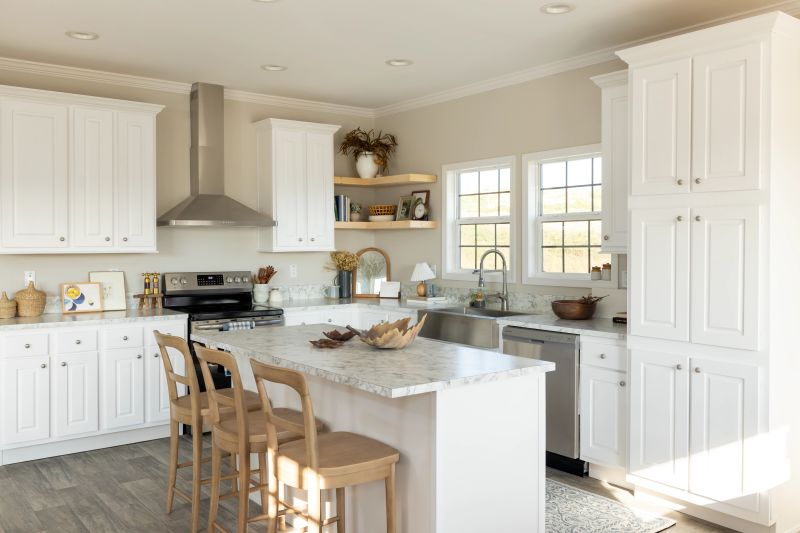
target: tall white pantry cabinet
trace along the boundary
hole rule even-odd
[[[618,55],[629,64],[630,129],[631,137],[629,270],[630,428],[629,480],[638,486],[691,503],[687,511],[742,531],[795,531],[800,525],[800,436],[789,431],[800,427],[800,359],[796,331],[800,323],[796,292],[800,260],[800,97],[800,21],[783,13],[771,13],[620,51]]]

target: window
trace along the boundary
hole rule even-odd
[[[600,253],[602,239],[601,218],[602,159],[599,144],[528,155],[524,159],[527,200],[526,240],[527,248],[525,262],[526,282],[540,284],[548,281],[584,285],[590,281],[591,267],[612,263],[612,255]],[[616,277],[612,268],[612,280]]]
[[[456,165],[450,165],[443,168],[443,176],[445,180],[445,227],[444,242],[445,278],[474,280],[473,270],[478,269],[481,257],[486,251],[497,248],[506,259],[506,269],[511,273],[514,256],[512,207],[513,203],[513,185],[516,166],[514,156],[496,159],[470,162]],[[484,262],[484,269],[489,270],[502,269],[502,261],[495,255],[489,255]]]

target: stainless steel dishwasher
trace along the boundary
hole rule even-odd
[[[579,460],[580,450],[579,417],[579,375],[580,347],[578,335],[508,326],[503,329],[503,353],[518,356],[538,359],[555,363],[557,369],[546,374],[546,445],[548,465],[569,472],[584,476],[587,464]]]

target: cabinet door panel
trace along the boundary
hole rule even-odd
[[[618,253],[627,251],[629,160],[629,131],[628,94],[627,85],[615,87],[604,88],[602,96],[602,118],[603,160],[602,193],[602,229],[603,235],[602,250]]]
[[[55,435],[59,437],[98,431],[98,357],[97,352],[85,352],[57,355],[54,359]]]
[[[683,355],[634,349],[631,353],[630,472],[635,475],[683,490],[688,489],[689,415],[689,357]]]
[[[307,195],[305,175],[306,174],[305,135],[302,131],[292,130],[275,130],[273,139],[274,145],[274,172],[276,204],[275,209],[277,225],[276,229],[276,246],[283,248],[304,248],[307,234]],[[331,204],[333,200],[331,195],[328,200]]]
[[[693,342],[744,349],[758,349],[758,235],[759,211],[757,206],[725,206],[692,209],[692,320],[691,337]]]
[[[144,420],[144,365],[142,347],[132,349],[121,349],[107,350],[103,355],[103,372],[102,376],[104,420],[104,427],[110,429],[142,424]]]
[[[753,511],[758,511],[757,480],[763,472],[758,472],[758,453],[755,442],[758,432],[758,367],[693,358],[691,378],[691,451],[689,490],[693,493]]]
[[[156,242],[155,163],[155,118],[150,115],[127,113],[119,113],[117,119],[117,234],[117,247],[155,250]]]
[[[0,206],[2,229],[2,246],[10,248],[62,248],[68,246],[68,108],[63,106],[13,100],[0,101],[1,111],[0,118]]]
[[[158,347],[154,346],[149,348],[146,361],[146,380],[147,422],[169,421],[170,416],[170,401],[165,370]],[[183,357],[180,353],[168,348],[171,363],[175,374],[185,375],[185,362]],[[177,383],[177,392],[179,396],[186,394],[186,388],[184,384]]]
[[[758,189],[760,180],[760,161],[762,69],[762,43],[753,43],[740,47],[696,56],[693,61],[692,191],[716,191]]]
[[[72,134],[71,143],[72,155],[70,185],[70,245],[78,247],[110,247],[114,245],[113,238],[113,112],[107,110],[83,108],[72,108]]]
[[[24,357],[6,359],[0,362],[0,373],[2,377],[2,402],[1,407],[2,421],[0,425],[0,440],[5,444],[13,444],[50,438],[50,390],[49,357],[44,356]]]
[[[631,111],[633,119],[631,123],[631,194],[663,194],[685,192],[689,190],[691,131],[691,60],[687,58],[632,70]]]
[[[306,137],[307,209],[307,221],[308,249],[334,250],[333,176],[333,145],[330,133],[308,133]]]
[[[689,234],[690,226],[688,209],[635,209],[631,215],[631,270],[630,300],[632,321],[630,334],[667,339],[688,341],[689,337]]]
[[[609,466],[626,467],[627,449],[626,441],[627,421],[627,411],[625,373],[581,365],[580,388],[581,416],[580,447],[582,460]]]

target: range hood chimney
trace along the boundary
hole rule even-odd
[[[268,217],[229,197],[224,195],[224,90],[222,86],[204,83],[194,83],[191,89],[190,112],[191,143],[190,154],[190,196],[157,219],[157,226],[274,226],[276,223]]]

